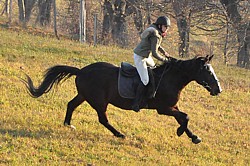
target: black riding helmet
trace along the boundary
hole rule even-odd
[[[169,27],[171,25],[170,20],[168,17],[164,16],[159,16],[161,17],[158,17],[155,23],[157,25],[163,25]]]
[[[160,16],[160,18],[159,16],[154,24],[156,25],[157,29],[159,29],[159,30],[163,35],[162,26],[164,26],[169,27],[170,25],[170,19],[168,17],[164,16]]]

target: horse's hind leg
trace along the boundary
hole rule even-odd
[[[74,129],[76,128],[74,126],[70,124],[72,116],[72,114],[76,107],[78,107],[84,100],[84,98],[78,94],[78,95],[71,100],[68,104],[67,106],[67,110],[65,118],[64,123],[65,126],[69,126]]]
[[[100,102],[90,103],[90,105],[97,111],[99,122],[115,135],[116,137],[125,138],[125,136],[115,129],[108,121],[107,115],[106,111],[108,103],[105,102],[101,100],[102,102],[98,101]]]
[[[108,121],[106,112],[98,112],[97,110],[99,121],[102,125],[103,125],[115,135],[116,137],[125,138],[125,136],[115,129]]]

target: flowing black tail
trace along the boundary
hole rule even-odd
[[[64,79],[65,80],[74,75],[77,75],[80,70],[79,68],[67,66],[62,66],[58,65],[60,66],[54,66],[50,68],[49,68],[45,71],[44,78],[41,84],[38,88],[34,87],[33,82],[30,77],[26,74],[27,80],[22,79],[22,80],[26,86],[29,92],[32,97],[37,98],[44,94],[44,93],[48,93],[50,91],[54,84],[56,85],[60,83],[60,81]]]

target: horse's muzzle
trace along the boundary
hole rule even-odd
[[[222,91],[222,89],[220,85],[219,80],[215,85],[214,83],[210,90],[210,95],[215,96],[219,95]]]
[[[214,91],[216,92],[211,91],[210,94],[210,95],[215,96],[219,95],[219,93],[223,92],[221,91]]]

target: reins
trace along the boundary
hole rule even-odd
[[[168,71],[170,67],[169,66],[168,70],[166,70],[168,66],[167,64],[166,64],[162,73],[159,81],[156,88],[154,94],[153,92],[153,97],[154,99],[157,92],[162,79],[165,72],[166,71]]]
[[[170,70],[171,67],[175,67],[171,64],[174,62],[178,62],[180,61],[174,58],[172,56],[169,61],[170,62],[166,62],[170,64],[171,65],[168,65],[166,64],[162,73],[159,81],[155,90],[154,95],[153,93],[153,98],[154,98],[158,90],[164,74],[165,73],[169,70]]]

